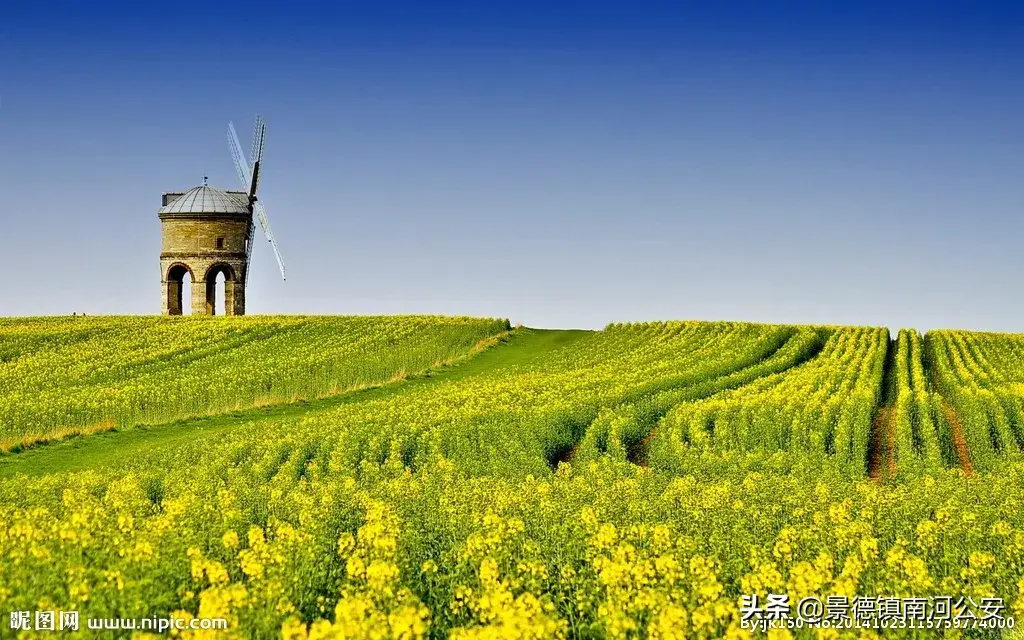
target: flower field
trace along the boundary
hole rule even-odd
[[[1019,458],[1024,443],[1024,337],[954,331],[940,331],[928,334],[924,340],[925,361],[935,372],[936,388],[946,400],[945,413],[955,412],[962,425],[963,436],[968,445],[973,466],[987,469],[1000,466],[1007,457]]]
[[[237,318],[233,319],[89,319],[94,326],[56,319],[0,322],[0,377],[37,376],[0,404],[7,433],[45,433],[38,419],[88,424],[85,400],[124,387],[118,420],[155,422],[164,416],[225,410],[393,381],[365,397],[268,421],[238,417],[232,429],[78,472],[0,477],[0,610],[79,610],[83,616],[137,618],[165,615],[227,618],[231,630],[189,637],[288,638],[754,638],[740,623],[742,596],[787,593],[794,604],[806,596],[1002,598],[1002,622],[1024,615],[1024,466],[1021,462],[1024,337],[1012,335],[901,331],[891,342],[886,329],[687,322],[616,324],[596,332],[548,332],[507,326],[503,321],[426,318]],[[883,627],[871,629],[776,629],[768,637],[990,637],[977,630]],[[457,364],[411,380],[396,380],[447,360]],[[196,388],[195,402],[176,409],[173,399]],[[81,637],[126,637],[129,632],[87,631]],[[268,377],[283,385],[267,391]]]
[[[508,329],[507,321],[423,316],[398,318],[233,317],[211,318],[150,317],[50,318],[0,321],[0,413],[0,449],[97,427],[162,422],[237,408],[325,395],[360,386],[376,384],[463,356],[477,344]]]

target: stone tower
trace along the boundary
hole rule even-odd
[[[162,312],[166,315],[181,315],[183,311],[182,288],[184,276],[189,273],[191,281],[191,314],[213,315],[215,309],[216,279],[219,274],[224,274],[224,307],[226,315],[245,315],[245,278],[247,266],[247,245],[252,241],[253,219],[246,192],[218,190],[205,184],[183,192],[163,193],[163,205],[159,212],[162,230],[162,247],[160,258],[163,303]]]

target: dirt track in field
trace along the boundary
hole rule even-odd
[[[888,407],[879,407],[872,422],[870,444],[869,449],[868,476],[873,480],[879,481],[896,474],[895,450],[895,434],[892,422],[892,410]]]
[[[894,414],[892,407],[897,395],[897,381],[896,342],[890,335],[886,347],[885,359],[882,374],[879,403],[875,408],[870,430],[868,447],[867,474],[870,479],[880,482],[896,475],[895,436]]]
[[[952,441],[961,467],[966,475],[973,475],[973,467],[970,456],[969,448],[965,439],[963,427],[956,413],[953,409],[947,402],[943,401],[942,406],[943,413],[951,428]]]
[[[652,429],[639,441],[630,447],[627,452],[627,459],[632,462],[642,467],[650,466],[648,460],[650,449],[650,444],[656,433],[656,429]]]

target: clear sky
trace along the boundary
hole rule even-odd
[[[612,320],[717,319],[1024,331],[1024,9],[1019,3],[721,2],[693,3],[426,2],[300,3],[49,3],[7,0],[0,7],[0,315],[159,313],[159,195],[203,182],[234,189],[237,181],[225,137],[226,121],[234,119],[247,149],[253,114],[263,114],[270,129],[261,191],[289,273],[283,283],[266,242],[256,244],[248,294],[249,313],[440,313],[502,316],[531,326],[600,327]]]

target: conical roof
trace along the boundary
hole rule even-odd
[[[233,194],[204,184],[190,189],[181,196],[160,209],[159,213],[248,213],[248,203],[244,196]]]

